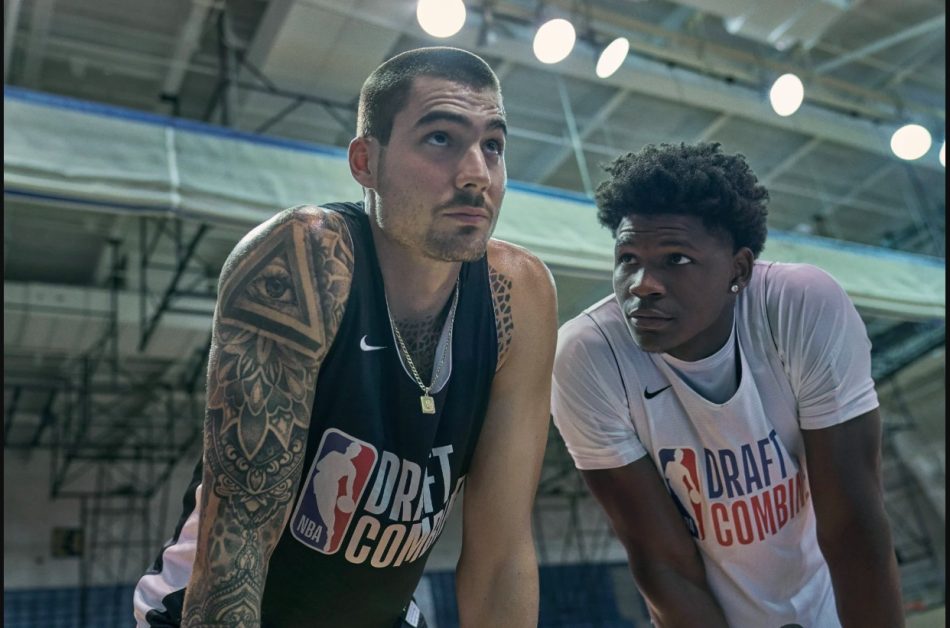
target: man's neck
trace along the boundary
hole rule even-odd
[[[371,221],[374,244],[382,275],[388,304],[394,320],[417,321],[434,318],[440,313],[451,298],[461,266],[461,262],[448,262],[435,260],[386,237],[375,223]]]

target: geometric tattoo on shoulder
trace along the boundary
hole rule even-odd
[[[513,332],[513,322],[511,310],[511,297],[512,281],[506,276],[497,271],[489,265],[489,273],[496,325],[498,354],[497,362],[499,366],[503,363],[504,358],[511,343]]]
[[[224,297],[221,310],[222,322],[275,338],[305,354],[316,355],[324,343],[324,326],[318,300],[315,296],[313,257],[309,251],[305,229],[297,221],[290,221],[277,227],[269,237],[267,245],[242,260],[231,276],[239,278],[233,284],[221,286]]]

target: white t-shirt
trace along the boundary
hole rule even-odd
[[[554,372],[552,410],[555,422],[579,470],[623,467],[649,453],[703,555],[708,582],[733,628],[775,628],[795,623],[808,628],[840,627],[828,569],[817,543],[801,430],[825,428],[852,419],[879,406],[870,373],[870,344],[863,323],[843,289],[826,273],[811,265],[756,262],[750,283],[736,300],[735,340],[742,375],[734,394],[722,403],[711,402],[693,388],[703,373],[690,372],[691,387],[662,355],[644,352],[635,344],[618,303],[613,297],[603,299],[560,328]],[[734,363],[722,365],[721,351],[711,357],[710,369],[734,369]],[[697,364],[674,364],[694,370]]]

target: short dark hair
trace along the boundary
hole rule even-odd
[[[668,144],[648,145],[636,153],[626,153],[604,167],[611,177],[598,186],[595,197],[598,208],[598,220],[614,234],[623,218],[635,214],[686,214],[700,217],[705,227],[711,230],[721,229],[732,235],[734,250],[747,246],[757,258],[761,252],[767,236],[766,218],[769,195],[750,168],[742,154],[730,155],[722,153],[720,143],[702,143],[690,145],[682,143],[678,146]]]
[[[427,76],[446,79],[477,89],[492,89],[500,93],[500,82],[490,66],[480,57],[467,51],[450,47],[429,47],[411,50],[398,54],[382,64],[365,80],[360,93],[357,122],[357,137],[373,136],[384,145],[389,141],[394,117],[406,104],[414,78],[422,76]]]

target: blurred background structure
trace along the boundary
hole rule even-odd
[[[595,223],[592,192],[604,175],[599,164],[649,143],[713,141],[745,156],[771,193],[767,259],[814,262],[834,275],[859,306],[873,344],[873,366],[885,420],[884,481],[910,622],[942,621],[945,599],[945,2],[938,0],[443,0],[4,0],[4,624],[8,626],[124,626],[130,624],[130,588],[171,532],[185,481],[199,453],[207,352],[218,272],[229,250],[249,228],[286,206],[359,198],[343,158],[355,126],[355,104],[362,81],[380,62],[408,48],[444,44],[474,50],[492,64],[502,82],[510,129],[507,162],[511,185],[496,235],[535,250],[555,273],[562,322],[610,291],[611,237]],[[622,552],[552,429],[535,507],[535,533],[542,566],[542,626],[648,626]],[[435,549],[419,598],[437,628],[455,626],[452,574],[459,538],[456,520]],[[563,50],[569,31],[547,48],[535,37],[541,23],[560,18],[573,24],[574,45]],[[617,53],[612,74],[601,53],[608,44]]]

